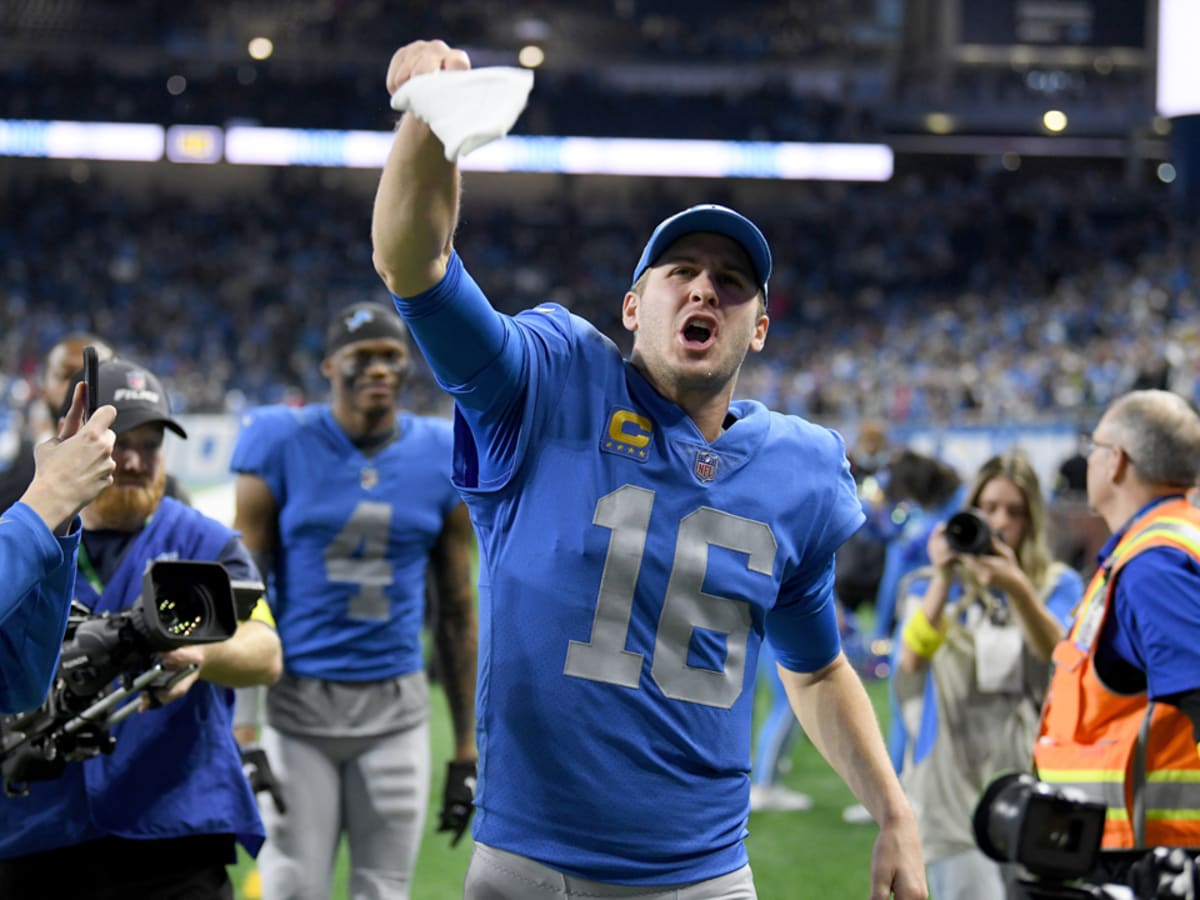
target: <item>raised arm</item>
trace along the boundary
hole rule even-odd
[[[456,163],[447,162],[443,145],[425,123],[407,113],[401,120],[377,190],[372,223],[373,264],[391,292],[400,296],[413,296],[437,284],[445,273],[457,221],[459,201],[459,172]],[[390,96],[412,77],[441,70],[465,70],[471,68],[467,53],[451,48],[442,40],[412,42],[394,53],[388,70],[386,85]]]
[[[63,420],[57,437],[43,443],[35,449],[36,471],[33,480],[21,498],[56,534],[62,535],[82,508],[90,503],[112,482],[115,464],[111,458],[116,436],[110,427],[117,416],[115,408],[108,405],[100,407],[85,424],[83,418],[87,395],[85,385],[81,383],[76,386],[70,410]]]

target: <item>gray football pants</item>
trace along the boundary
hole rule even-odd
[[[262,744],[281,783],[288,811],[281,817],[268,794],[260,794],[259,803],[269,836],[258,858],[264,900],[329,900],[336,853],[343,830],[347,834],[350,851],[349,897],[353,900],[407,900],[422,833],[430,789],[429,724],[423,723],[414,728],[379,736],[346,738],[295,736],[263,726]]]
[[[666,887],[660,886],[626,886],[601,883],[566,875],[528,858],[475,842],[465,882],[464,900],[552,900],[556,898],[636,898],[640,900],[756,900],[757,896],[749,865],[722,876],[696,883]]]

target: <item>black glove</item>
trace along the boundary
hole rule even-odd
[[[1141,900],[1196,900],[1200,886],[1200,878],[1197,873],[1196,860],[1181,848],[1159,847],[1133,865],[1128,876],[1128,885],[1134,889],[1135,896]]]
[[[452,832],[451,846],[457,846],[467,828],[474,809],[473,804],[477,774],[476,761],[462,762],[451,760],[448,765],[438,832]]]
[[[267,792],[271,797],[278,811],[281,815],[286,813],[286,806],[282,793],[282,788],[272,770],[265,750],[255,744],[239,747],[243,770],[254,793]]]

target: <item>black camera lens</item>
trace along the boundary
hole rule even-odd
[[[990,551],[992,543],[992,532],[986,521],[978,511],[967,509],[955,513],[946,523],[945,536],[951,549],[958,553],[977,555],[985,554]]]
[[[1092,872],[1099,856],[1107,808],[1103,804],[1069,797],[1058,788],[1038,781],[1030,773],[1005,773],[993,780],[984,791],[973,813],[972,825],[977,847],[990,858],[1001,863],[1018,862],[1036,876],[1053,879],[1081,878]],[[1073,896],[1068,894],[1048,893],[1040,896]]]

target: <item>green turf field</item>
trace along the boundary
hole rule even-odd
[[[874,826],[850,825],[841,821],[842,808],[854,801],[850,793],[807,741],[800,741],[792,751],[793,769],[783,778],[784,783],[811,795],[816,802],[810,811],[798,813],[756,813],[751,816],[747,843],[759,895],[762,900],[822,900],[869,896],[869,860],[876,831]],[[435,776],[425,837],[417,866],[413,900],[458,900],[470,852],[469,838],[451,850],[447,836],[436,834],[436,808],[440,801],[442,772],[451,741],[447,711],[441,693],[435,689],[432,729]],[[233,874],[238,898],[253,900],[256,892],[242,889],[252,865],[245,859]],[[346,853],[340,854],[331,900],[345,900]],[[881,716],[886,716],[885,684],[877,681],[866,685]]]

